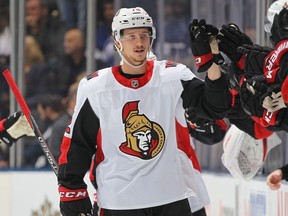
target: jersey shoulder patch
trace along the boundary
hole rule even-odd
[[[179,64],[178,63],[171,61],[167,61],[165,67],[166,68],[175,67]]]
[[[93,72],[85,77],[87,78],[85,79],[89,80],[98,76],[98,71],[94,71],[96,72]]]

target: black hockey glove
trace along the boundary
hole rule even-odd
[[[260,75],[264,74],[265,69],[264,67],[265,59],[268,54],[273,51],[271,48],[267,47],[263,47],[259,45],[253,44],[255,45],[243,45],[238,47],[237,50],[245,56],[244,60],[244,64],[245,66],[244,70],[247,74],[248,78],[252,77],[256,75]]]
[[[262,97],[267,91],[268,88],[266,83],[264,81],[267,79],[263,76],[255,76],[250,79],[243,82],[241,87],[240,94],[240,98],[242,106],[244,110],[248,115],[253,116],[262,117],[263,115],[264,109],[262,105],[262,100],[261,102]]]
[[[211,145],[215,144],[221,141],[224,137],[226,132],[227,126],[224,120],[218,120],[220,121],[214,120],[208,120],[197,116],[193,109],[192,110],[191,108],[186,110],[185,114],[186,120],[188,124],[188,128],[190,136],[204,144]]]
[[[270,39],[274,46],[276,46],[280,41],[288,39],[288,9],[284,8],[280,11],[279,15],[277,14],[275,14],[273,21],[273,23],[271,29],[271,34]]]
[[[206,23],[203,19],[199,21],[195,18],[189,25],[189,30],[191,43],[191,47],[192,53],[194,57],[196,65],[198,68],[198,72],[204,72],[208,70],[211,66],[213,63],[214,59],[211,48],[209,42],[209,37],[208,34],[214,34],[213,33],[211,29],[208,29],[209,33],[207,34]]]
[[[92,205],[89,197],[86,198],[73,201],[64,201],[66,202],[60,201],[60,211],[63,216],[92,216]]]
[[[204,118],[198,117],[195,112],[192,108],[188,108],[187,110],[186,108],[185,114],[186,120],[189,126],[194,130],[199,131],[197,132],[208,133],[213,133],[213,127],[214,121],[212,120],[208,120]]]
[[[19,111],[17,112],[7,118],[0,121],[0,143],[2,142],[8,145],[8,146],[12,146],[13,142],[17,141],[20,138],[24,136],[35,136],[33,131],[28,122],[26,118],[22,112]]]
[[[221,27],[220,32],[217,36],[219,48],[219,50],[226,54],[228,58],[232,61],[237,65],[241,64],[240,63],[239,61],[241,60],[242,54],[237,51],[237,47],[242,45],[245,44],[254,44],[251,40],[247,35],[240,31],[239,27],[237,25],[230,23],[232,24],[224,25]],[[243,69],[241,66],[238,68]]]

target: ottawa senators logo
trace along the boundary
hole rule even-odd
[[[165,135],[163,130],[160,125],[156,123],[151,121],[143,114],[139,114],[138,105],[139,101],[132,101],[134,102],[129,102],[125,104],[123,108],[122,113],[123,122],[125,126],[126,138],[126,142],[123,142],[119,147],[123,153],[138,157],[142,159],[150,159],[154,157],[159,154],[163,147],[165,142]]]

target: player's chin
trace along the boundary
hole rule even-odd
[[[146,56],[142,56],[137,58],[133,60],[135,61],[133,61],[135,65],[140,65],[147,61],[147,60]]]

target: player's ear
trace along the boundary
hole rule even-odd
[[[115,40],[115,42],[114,47],[116,51],[116,47],[117,48],[120,50],[121,49],[121,45],[120,42]]]

